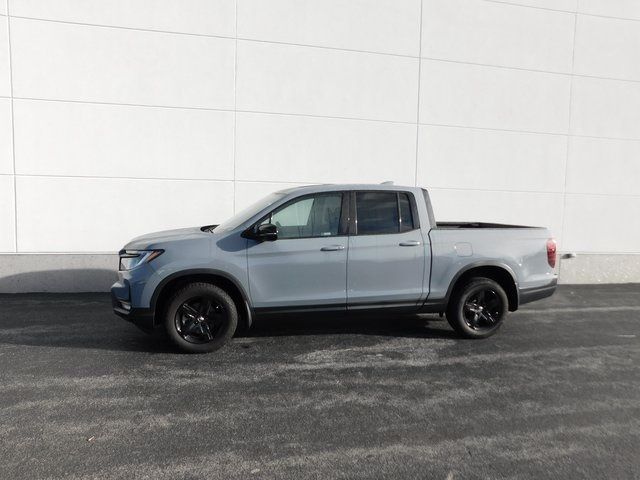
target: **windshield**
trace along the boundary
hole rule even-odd
[[[229,231],[235,229],[265,208],[274,203],[286,195],[286,193],[276,192],[277,193],[272,193],[242,210],[224,222],[217,226],[214,230],[216,233]]]

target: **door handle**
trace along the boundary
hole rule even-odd
[[[329,245],[331,246],[326,246],[321,248],[321,251],[335,251],[344,250],[345,247],[342,245]]]
[[[421,244],[421,242],[416,240],[411,240],[407,241],[404,241],[399,243],[399,246],[408,247],[416,246],[420,246]]]

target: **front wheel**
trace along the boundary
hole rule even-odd
[[[184,351],[190,353],[202,353],[215,351],[220,348],[232,338],[237,326],[238,316],[235,304],[231,297],[221,288],[212,284],[198,282],[188,284],[176,292],[171,299],[165,312],[165,327],[168,335],[174,344]]]
[[[471,279],[455,291],[447,309],[447,321],[455,331],[466,338],[485,338],[494,334],[500,327],[508,311],[508,298],[503,288],[496,282],[490,279],[482,277],[477,277]]]

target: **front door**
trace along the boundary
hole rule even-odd
[[[347,300],[348,310],[385,307],[416,307],[424,292],[425,276],[425,266],[430,254],[429,244],[425,245],[416,212],[415,201],[411,192],[376,191],[362,191],[355,194],[356,231],[349,238]]]
[[[277,208],[259,223],[272,223],[278,227],[278,238],[274,241],[255,242],[249,239],[248,262],[250,294],[254,308],[259,312],[292,311],[310,309],[329,309],[346,310],[346,276],[348,239],[346,235],[347,193],[337,192],[325,192],[297,198]]]

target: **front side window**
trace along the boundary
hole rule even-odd
[[[218,225],[215,229],[215,233],[223,233],[234,229],[246,222],[261,211],[282,198],[287,194],[280,192],[275,192],[265,197],[237,213],[232,217]]]
[[[339,232],[342,202],[342,193],[337,193],[307,196],[286,205],[270,214],[262,223],[272,223],[278,227],[278,238],[283,239],[336,236]]]
[[[411,205],[408,194],[397,192],[356,192],[356,199],[357,225],[357,235],[391,234],[413,230],[415,229]]]

